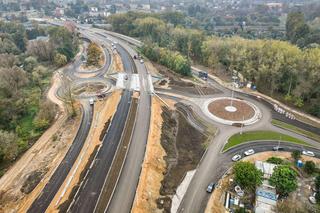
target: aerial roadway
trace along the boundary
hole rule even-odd
[[[112,43],[116,48],[120,56],[129,82],[134,74],[139,76],[139,95],[137,111],[129,147],[116,185],[109,201],[102,204],[101,196],[107,176],[121,139],[129,114],[133,93],[128,85],[124,88],[115,114],[92,163],[90,171],[83,180],[84,184],[79,188],[68,209],[72,212],[100,212],[123,213],[130,212],[135,196],[145,152],[149,130],[151,110],[151,96],[154,91],[148,79],[150,74],[143,62],[133,60],[133,56],[137,54],[133,46],[142,46],[141,41],[116,33],[94,28],[84,25],[78,25],[78,29],[83,36],[102,45]],[[209,182],[217,182],[232,164],[231,158],[236,154],[242,155],[245,150],[252,148],[257,152],[269,151],[278,144],[273,141],[263,141],[258,144],[252,143],[246,143],[222,153],[224,146],[229,137],[239,132],[241,128],[215,123],[206,117],[198,104],[190,98],[182,99],[179,91],[170,91],[165,93],[161,90],[156,90],[157,95],[177,100],[193,109],[196,114],[217,127],[220,131],[212,140],[197,169],[178,208],[178,212],[204,212],[209,196],[205,190]],[[259,117],[259,121],[253,125],[245,126],[242,131],[266,129],[275,131],[305,140],[315,148],[308,148],[320,157],[319,144],[310,139],[274,126],[269,122],[274,118],[284,122],[293,124],[303,129],[319,134],[319,129],[296,120],[290,120],[285,116],[274,111],[273,106],[270,102],[254,95],[232,90],[222,85],[209,76],[207,86],[214,88],[220,92],[219,96],[233,96],[237,98],[250,101],[260,109],[263,116]],[[39,197],[32,205],[28,212],[44,212],[59,189],[62,183],[67,176],[77,157],[88,134],[92,118],[92,110],[87,102],[83,101],[83,121],[76,138],[66,156],[57,169]],[[97,75],[91,78],[92,81],[103,78],[109,69],[110,63],[107,62],[103,69],[97,71]],[[72,81],[77,81],[73,70],[78,68],[80,62],[76,60],[72,67],[65,71]],[[284,150],[288,151],[305,149],[300,145],[283,143]],[[111,61],[113,56],[105,49],[106,57]],[[193,74],[197,76],[199,69],[192,67]],[[187,113],[188,120],[193,122],[192,113]]]

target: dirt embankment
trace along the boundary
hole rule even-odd
[[[163,119],[161,115],[163,103],[154,97],[152,100],[152,109],[151,116],[150,127],[146,152],[143,164],[139,182],[137,189],[135,200],[132,209],[132,213],[138,213],[161,212],[157,207],[156,200],[160,195],[161,180],[163,179],[163,173],[165,170],[166,165],[164,159],[163,159],[166,154],[165,151],[161,145],[160,142]]]
[[[56,167],[63,158],[72,143],[80,124],[80,112],[75,119],[68,119],[67,113],[63,103],[54,95],[61,84],[58,74],[53,75],[52,86],[48,92],[47,96],[51,101],[59,106],[59,110],[54,123],[39,139],[7,172],[0,180],[0,212],[15,212],[19,209],[25,210],[39,194],[50,178]]]
[[[180,75],[159,64],[153,64],[159,72],[164,78],[164,79],[159,82],[156,86],[156,87],[164,89],[172,89],[179,92],[184,93],[188,93],[196,95],[207,95],[220,93],[220,91],[211,87],[206,86],[206,85],[196,81],[191,77],[188,77]]]
[[[133,203],[132,213],[163,212],[170,212],[171,204],[171,200],[187,172],[196,168],[204,152],[204,145],[208,138],[189,124],[183,115],[174,110],[171,110],[164,106],[161,101],[157,99],[152,99],[152,110],[151,123],[145,158],[143,164],[134,204]]]
[[[204,145],[207,141],[207,137],[201,133],[187,122],[184,116],[179,113],[167,110],[166,108],[163,108],[162,116],[166,124],[162,126],[161,143],[166,152],[165,160],[167,165],[164,178],[161,183],[161,189],[160,191],[161,197],[157,200],[158,208],[164,209],[164,212],[170,212],[171,206],[171,200],[187,171],[194,170],[198,164],[205,150]]]
[[[90,157],[92,158],[96,149],[101,143],[102,138],[101,133],[106,131],[112,117],[116,110],[118,104],[120,100],[121,91],[115,91],[105,100],[99,101],[95,103],[94,108],[94,112],[93,121],[90,129],[89,134],[76,162],[62,185],[49,206],[47,210],[49,212],[58,212],[60,208],[66,210],[73,198],[73,196],[83,177],[86,169],[91,162]]]

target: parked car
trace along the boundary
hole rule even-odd
[[[273,146],[273,151],[283,151],[285,149],[283,147],[279,146],[275,146],[274,148]]]
[[[212,193],[212,192],[215,188],[215,186],[216,184],[212,182],[208,185],[206,192],[207,190],[208,193]]]
[[[241,155],[238,154],[232,157],[232,161],[236,162],[237,161],[238,161],[242,158]]]
[[[250,149],[246,151],[243,153],[247,156],[251,155],[255,153],[253,149]]]
[[[313,157],[316,155],[311,151],[304,150],[303,152],[302,150],[302,154],[305,155]]]

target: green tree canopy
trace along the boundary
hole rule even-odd
[[[234,169],[235,178],[235,182],[241,186],[243,188],[254,191],[257,185],[258,186],[262,184],[262,181],[263,173],[255,167],[255,165],[249,162],[244,162],[240,161],[242,162],[237,162],[234,166],[233,171]]]
[[[273,173],[270,179],[269,180],[270,184],[276,187],[277,193],[279,193],[280,196],[286,196],[291,192],[296,190],[297,186],[297,175],[295,171],[288,166],[285,166],[281,165],[283,166],[278,166],[275,168]]]

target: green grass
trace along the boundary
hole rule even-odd
[[[264,140],[279,140],[281,137],[281,141],[284,141],[299,144],[306,145],[310,145],[305,142],[299,139],[281,133],[270,131],[250,131],[248,132],[243,132],[242,134],[238,133],[230,137],[223,149],[223,151],[225,151],[229,149],[242,143],[253,141]]]
[[[273,119],[272,122],[273,125],[290,131],[294,132],[298,134],[304,135],[304,136],[314,140],[320,142],[320,135],[318,135],[316,134],[305,130],[289,124],[282,122],[278,120]]]

